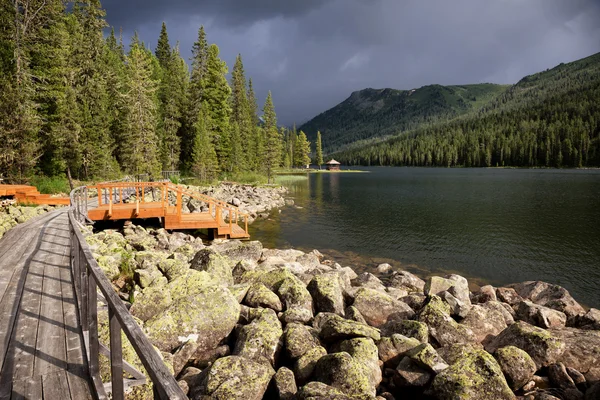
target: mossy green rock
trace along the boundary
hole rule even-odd
[[[137,264],[139,269],[143,269],[154,268],[158,267],[159,263],[167,259],[168,255],[167,253],[156,251],[139,251],[134,254],[135,261]]]
[[[297,387],[294,375],[292,371],[285,367],[283,367],[278,370],[273,379],[273,385],[277,396],[279,400],[292,400],[297,392]]]
[[[237,240],[231,240],[226,242],[212,245],[211,248],[218,253],[231,259],[236,264],[242,260],[252,260],[256,262],[260,259],[263,249],[262,243],[258,241],[250,241],[244,242]]]
[[[392,320],[394,321],[389,321],[381,327],[381,336],[390,336],[394,334],[399,334],[407,337],[414,338],[423,343],[427,343],[429,339],[429,331],[427,325],[421,322],[413,320]]]
[[[251,307],[256,307],[269,308],[277,312],[282,311],[283,307],[281,302],[278,296],[264,285],[260,283],[255,283],[250,286],[248,290],[245,298],[243,303]]]
[[[433,295],[419,313],[418,320],[428,326],[430,335],[442,346],[458,343],[476,343],[475,336],[471,329],[463,325],[457,323],[450,315],[450,310],[448,305],[442,301],[439,296]]]
[[[497,350],[495,356],[500,366],[511,389],[516,391],[522,387],[532,379],[537,369],[535,363],[526,352],[514,346],[507,346]]]
[[[295,375],[296,380],[300,386],[307,382],[312,377],[316,364],[321,357],[327,355],[326,349],[320,346],[318,346],[308,351],[295,362],[293,370]]]
[[[365,373],[364,367],[347,352],[341,352],[326,355],[320,358],[315,367],[315,379],[333,387],[351,396],[362,395],[367,395],[374,396],[376,392],[372,386],[368,376]]]
[[[565,344],[559,337],[554,335],[549,331],[531,325],[522,321],[518,321],[511,325],[503,331],[492,341],[486,346],[486,350],[492,353],[498,349],[507,346],[515,346],[523,350],[528,353],[536,364],[537,369],[555,363],[561,356],[565,350]]]
[[[238,356],[228,356],[215,361],[204,376],[204,379],[198,390],[192,392],[199,392],[194,398],[200,399],[204,396],[217,400],[262,400],[272,377],[275,373],[271,366]]]
[[[270,309],[257,309],[252,316],[253,318],[250,324],[243,326],[240,330],[233,354],[237,355],[260,362],[267,362],[272,366],[276,365],[277,359],[282,347],[283,330],[275,312]]]
[[[427,343],[428,344],[420,344],[412,349],[406,352],[406,356],[416,363],[419,367],[427,369],[435,373],[438,373],[448,368],[448,364],[442,359],[436,351],[431,345]]]
[[[153,286],[164,286],[169,282],[155,265],[146,269],[139,269],[135,271],[134,276],[136,282],[141,288],[145,288]]]
[[[431,390],[435,398],[442,400],[512,400],[516,398],[507,383],[500,367],[496,361],[490,354],[483,350],[474,350],[470,352],[463,354],[459,361],[444,370],[435,377],[432,383]]]
[[[146,324],[146,330],[149,337],[161,350],[170,352],[181,344],[193,337],[197,340],[199,349],[206,350],[214,347],[230,334],[239,318],[240,306],[234,296],[225,288],[213,286],[197,287],[189,291],[186,297],[178,293],[171,291],[173,298],[173,302],[167,309],[151,318]]]
[[[284,334],[284,339],[285,347],[288,357],[292,359],[296,359],[302,356],[312,349],[321,346],[321,344],[318,338],[318,332],[314,329],[298,323],[289,323],[286,327]]]
[[[186,274],[189,269],[189,265],[182,260],[174,258],[167,258],[169,259],[161,260],[158,264],[158,268],[164,275],[170,281],[171,281]]]
[[[199,251],[195,256],[191,263],[191,268],[195,270],[208,272],[212,277],[228,285],[232,285],[234,284],[232,272],[232,262],[226,257],[209,248],[206,248]]]
[[[336,315],[332,315],[326,319],[326,320],[321,327],[320,338],[324,341],[329,343],[359,337],[366,337],[377,341],[380,340],[380,334],[378,329],[369,326],[355,321],[347,320]]]
[[[296,397],[297,400],[351,400],[356,398],[350,397],[346,394],[340,390],[334,387],[321,382],[313,381],[302,387],[299,391]]]
[[[120,264],[121,262],[120,257],[100,255],[95,257],[98,264],[108,279],[111,280],[115,279],[120,273]]]
[[[170,290],[166,290],[165,287],[148,287],[135,296],[133,304],[130,311],[133,315],[143,321],[147,321],[156,315],[166,310],[173,302]]]
[[[378,344],[378,352],[380,360],[389,368],[395,368],[403,357],[406,352],[420,345],[420,341],[414,338],[410,338],[399,334],[394,334],[389,337],[382,337]]]
[[[363,373],[368,379],[373,392],[374,392],[382,380],[382,372],[379,364],[378,349],[373,340],[369,338],[356,338],[340,342],[336,349],[340,352],[345,352],[351,355],[358,363]]]
[[[339,275],[335,273],[316,275],[308,284],[307,288],[312,297],[316,312],[329,312],[344,316],[344,300],[342,287],[340,283]]]
[[[377,290],[368,288],[359,288],[356,293],[353,305],[358,309],[369,325],[379,327],[385,324],[388,320],[395,319],[399,320],[406,319],[412,319],[415,314],[411,308],[403,302],[395,300],[387,294]]]

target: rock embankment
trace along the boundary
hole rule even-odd
[[[97,259],[142,327],[191,399],[476,399],[485,400],[508,399],[598,399],[600,391],[600,310],[584,310],[564,288],[543,282],[526,282],[499,288],[485,286],[472,293],[466,278],[455,274],[423,280],[411,273],[381,266],[379,276],[368,273],[357,275],[353,270],[326,259],[318,252],[264,249],[260,242],[214,241],[209,247],[193,236],[127,225],[122,232],[106,231],[86,236]]]
[[[51,206],[45,205],[34,207],[28,207],[13,205],[9,205],[0,207],[0,238],[2,238],[6,232],[15,226],[37,216],[58,208],[59,206]]]

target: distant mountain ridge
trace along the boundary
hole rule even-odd
[[[331,109],[324,112],[302,125],[299,129],[304,131],[311,142],[315,141],[317,131],[321,131],[323,139],[323,148],[326,153],[337,151],[357,142],[388,136],[419,127],[424,124],[452,118],[478,108],[507,90],[511,86],[485,83],[468,85],[446,86],[434,84],[411,90],[381,89],[370,88],[354,92],[344,101]]]

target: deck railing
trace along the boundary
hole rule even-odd
[[[97,263],[81,231],[82,226],[80,222],[87,216],[84,212],[88,199],[88,190],[84,186],[73,190],[71,194],[72,206],[69,212],[71,248],[71,264],[77,302],[77,307],[86,345],[86,354],[90,373],[95,391],[98,399],[108,399],[107,393],[111,392],[111,399],[120,400],[125,398],[125,391],[130,387],[146,383],[145,376],[122,359],[122,351],[121,332],[124,332],[153,383],[154,397],[160,399],[188,399],[150,342],[132,316]],[[98,323],[98,297],[105,303],[108,310],[110,342],[108,348],[99,342]],[[110,358],[111,382],[106,384],[102,381],[100,373],[100,353]],[[131,375],[134,379],[124,379],[124,373]]]

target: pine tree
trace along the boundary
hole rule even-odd
[[[267,175],[268,181],[270,181],[275,168],[279,167],[281,162],[281,140],[277,126],[277,121],[271,93],[269,90],[263,109],[263,125],[265,140],[262,161]]]
[[[155,52],[155,54],[163,70],[167,70],[171,57],[171,47],[169,41],[166,24],[163,21],[160,34]]]
[[[322,151],[322,145],[321,132],[319,131],[317,132],[316,149],[316,163],[319,167],[320,170],[323,163],[324,163]]]
[[[296,152],[295,156],[296,166],[300,167],[304,167],[310,164],[310,155],[311,151],[310,147],[310,143],[307,139],[306,134],[301,130],[298,135],[298,139],[296,143]]]
[[[207,127],[210,123],[210,116],[206,111],[206,107],[202,107],[199,114],[200,114],[195,126],[196,135],[194,145],[192,149],[192,166],[191,171],[201,180],[207,182],[214,180],[218,176],[219,168],[216,153]]]
[[[230,122],[231,110],[229,100],[231,93],[231,89],[228,84],[226,77],[228,70],[226,64],[219,57],[219,48],[213,44],[209,46],[206,73],[202,82],[203,94],[203,107],[207,107],[206,112],[209,116],[210,125],[207,126],[211,136],[217,155],[220,169],[224,171],[230,171],[231,167],[229,158],[231,151],[231,142],[229,120]]]
[[[252,79],[249,79],[248,88],[248,93],[247,97],[248,101],[248,118],[250,122],[250,128],[247,151],[249,168],[255,171],[259,171],[261,168],[260,160],[262,156],[264,142],[262,132],[259,128],[258,107],[258,103],[253,87]]]
[[[231,120],[232,126],[236,124],[239,131],[238,139],[240,142],[240,147],[247,149],[251,147],[252,140],[251,136],[253,132],[252,119],[250,112],[244,70],[241,55],[238,54],[232,73],[231,86],[232,91],[231,102]],[[232,169],[242,170],[246,170],[251,163],[251,158],[247,152],[243,152],[242,156],[236,157],[235,166],[232,158]],[[232,130],[232,147],[235,145]]]
[[[158,82],[152,79],[153,70],[152,61],[148,56],[148,52],[137,44],[133,44],[126,58],[127,64],[126,70],[127,74],[127,80],[126,84],[124,121],[127,134],[124,143],[120,143],[122,154],[122,158],[128,171],[137,174],[146,173],[155,174],[159,172],[159,160],[158,156],[159,146],[156,130],[156,117],[157,111],[156,102]]]

